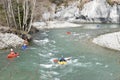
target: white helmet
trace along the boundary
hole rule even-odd
[[[12,47],[10,50],[11,51],[13,51]]]

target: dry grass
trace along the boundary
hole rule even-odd
[[[80,0],[78,7],[80,9],[82,9],[84,5],[85,4],[91,1],[92,0]]]
[[[120,0],[106,0],[109,4],[113,6],[115,4],[116,4],[120,5]]]

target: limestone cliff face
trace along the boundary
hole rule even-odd
[[[115,4],[112,6],[107,3],[106,0],[95,0],[91,1],[89,3],[85,4],[82,10],[81,11],[81,15],[84,16],[85,16],[86,20],[90,22],[108,22],[112,23],[110,22],[115,23],[119,23],[120,21],[120,5]]]
[[[56,6],[55,4],[51,4],[49,8],[50,9],[45,12],[44,13],[42,16],[43,19],[46,20],[55,20],[53,19],[60,20],[65,20],[74,22],[75,20],[75,22],[96,23],[96,22],[99,23],[120,23],[120,1],[118,0],[71,0],[73,1],[68,1],[66,6],[65,3],[60,4],[62,5]]]

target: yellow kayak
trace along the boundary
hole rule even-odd
[[[67,62],[63,61],[59,62],[61,61],[58,61],[58,64],[63,65],[67,64]]]

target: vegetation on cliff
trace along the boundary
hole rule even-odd
[[[119,5],[120,4],[120,0],[106,0],[112,7],[114,4],[118,4]]]
[[[69,3],[73,3],[77,1],[78,2],[77,6],[81,11],[83,8],[84,4],[88,3],[89,2],[94,0],[0,0],[0,25],[6,25],[6,27],[8,22],[9,27],[11,27],[16,29],[25,31],[29,32],[30,28],[31,28],[31,24],[33,20],[36,21],[44,21],[45,19],[43,17],[44,13],[50,13],[50,18],[51,18],[52,14],[55,14],[57,10],[60,6],[64,6],[65,7],[69,5]],[[118,5],[120,4],[120,0],[105,0],[111,5],[118,4]],[[53,4],[55,5],[55,9],[53,9]],[[47,19],[47,20],[51,20],[51,19]],[[34,13],[36,14],[33,14]]]

